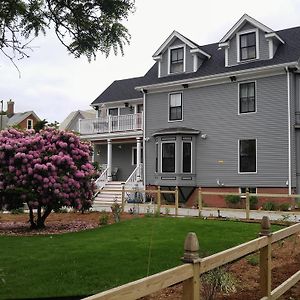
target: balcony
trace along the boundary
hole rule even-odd
[[[111,116],[111,115],[104,117],[93,119],[83,119],[79,120],[79,130],[80,134],[85,135],[112,133],[132,131],[143,130],[143,113],[138,113],[136,114],[132,114],[116,116]]]

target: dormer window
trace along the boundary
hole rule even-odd
[[[174,48],[170,48],[170,53],[169,51],[170,59],[170,63],[169,72],[170,74],[177,73],[181,73],[185,71],[184,68],[184,47],[182,46]]]
[[[256,33],[254,32],[246,34],[244,34],[240,35],[240,59],[241,61],[245,60],[254,59],[256,58]]]

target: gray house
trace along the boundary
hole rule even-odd
[[[246,14],[216,43],[201,46],[175,31],[166,40],[153,55],[155,63],[143,77],[127,79],[113,82],[91,105],[98,111],[98,118],[89,121],[83,120],[80,126],[81,133],[95,145],[95,159],[106,165],[102,178],[102,183],[113,179],[113,169],[117,167],[116,180],[131,182],[138,181],[145,185],[170,187],[179,186],[185,201],[198,185],[207,190],[238,191],[247,187],[261,193],[287,193],[300,192],[300,27],[274,31]]]

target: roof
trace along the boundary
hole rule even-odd
[[[201,46],[203,50],[211,55],[210,59],[204,61],[199,69],[195,72],[171,75],[158,78],[158,63],[156,62],[143,77],[139,77],[115,81],[99,96],[92,102],[92,105],[108,102],[128,100],[142,97],[141,93],[135,90],[135,87],[165,83],[188,79],[199,78],[211,75],[222,74],[244,70],[276,65],[298,61],[300,56],[300,27],[291,28],[282,30],[275,32],[286,42],[278,47],[273,59],[263,60],[259,60],[243,64],[227,67],[225,67],[225,63],[224,51],[219,50],[219,42]]]
[[[8,118],[7,123],[7,127],[16,125],[18,124],[31,115],[32,115],[37,119],[35,120],[40,121],[40,118],[33,112],[35,111],[26,111],[28,112],[14,113],[14,115],[12,117]]]
[[[94,118],[96,115],[96,111],[92,109],[90,110],[85,110],[87,111],[82,110],[72,111],[61,123],[59,127],[60,130],[64,130],[68,129],[68,128],[71,123],[76,117],[80,115],[85,119]]]

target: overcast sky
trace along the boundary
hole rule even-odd
[[[40,37],[33,41],[34,51],[29,58],[18,62],[18,66],[21,72],[21,78],[16,70],[10,62],[0,55],[0,98],[5,102],[10,99],[15,100],[15,112],[34,110],[41,119],[45,119],[51,122],[55,120],[61,122],[71,111],[81,109],[89,109],[91,102],[109,86],[113,80],[142,76],[153,65],[152,55],[172,32],[176,30],[200,45],[218,42],[242,15],[246,13],[274,30],[300,26],[300,0],[254,0],[250,1],[220,0],[203,1],[197,0],[136,0],[136,12],[129,16],[129,20],[125,23],[132,37],[130,45],[125,47],[125,55],[114,56],[113,52],[108,59],[99,53],[97,60],[89,63],[85,57],[78,59],[73,58],[59,43],[51,32],[47,33],[46,37]]]

